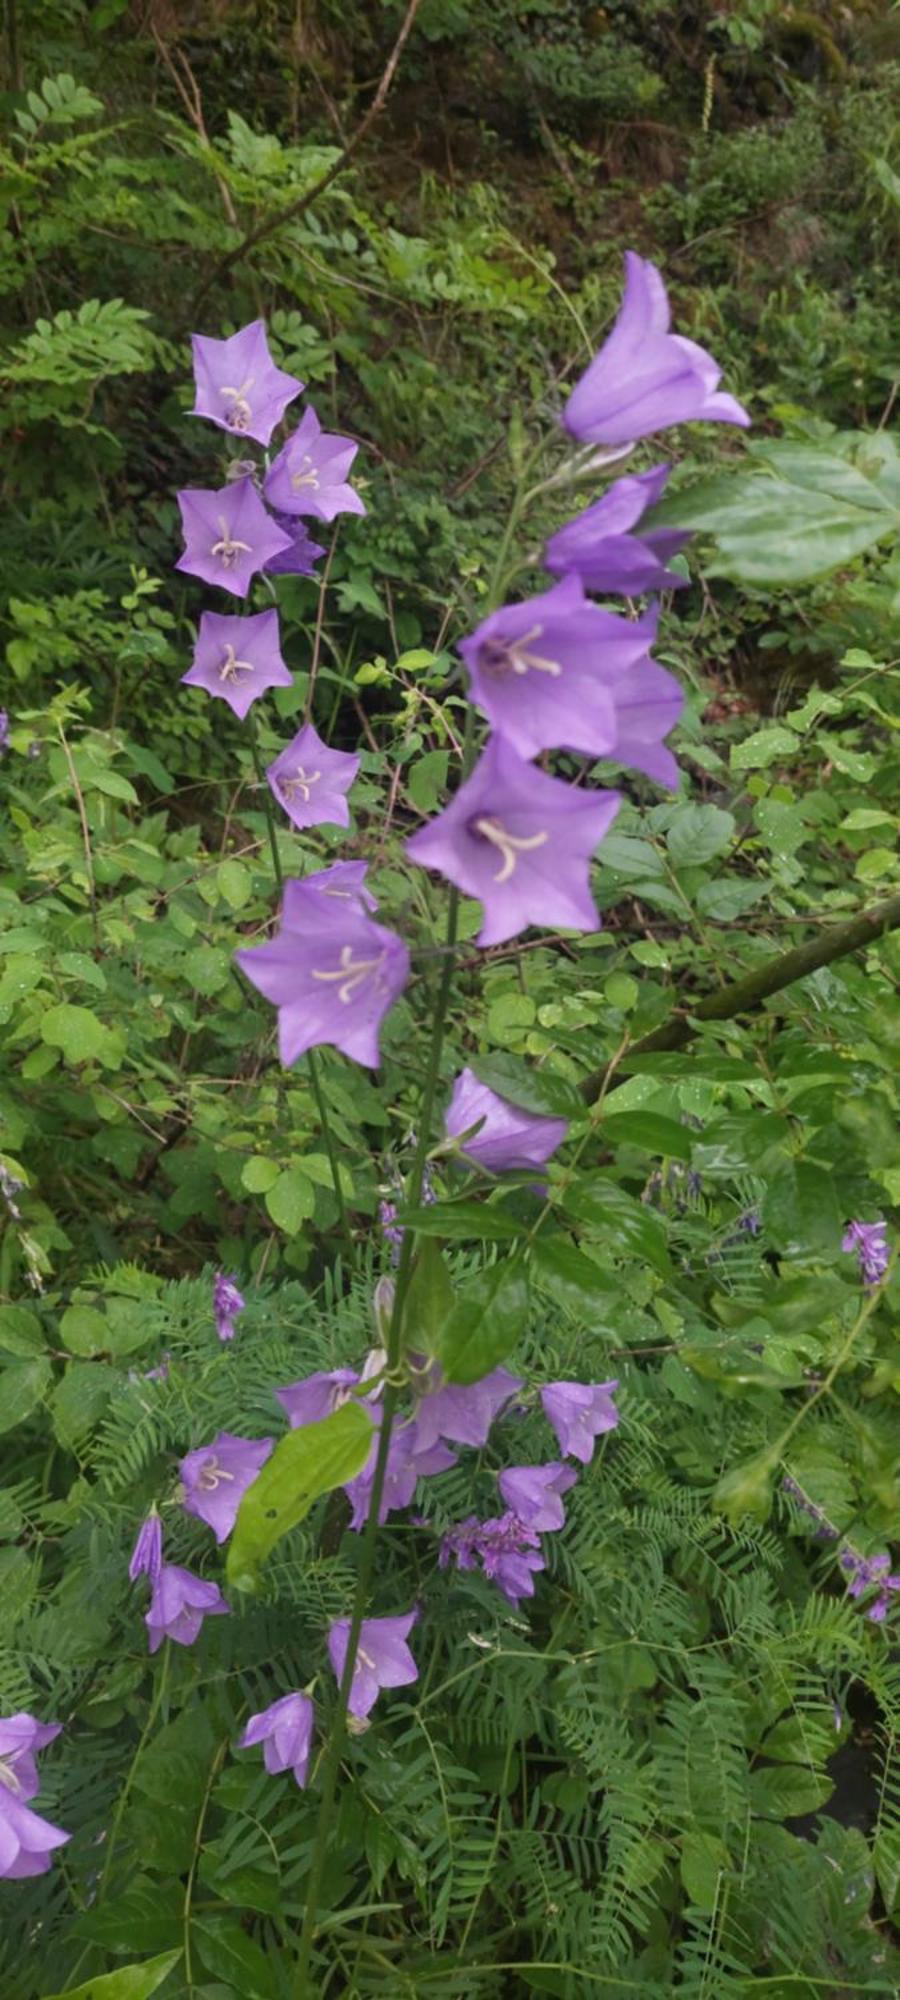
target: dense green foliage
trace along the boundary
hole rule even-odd
[[[898,1538],[897,1281],[870,1293],[840,1243],[845,1223],[899,1206],[897,934],[879,935],[738,1017],[703,1023],[686,1048],[632,1048],[728,981],[898,889],[897,453],[889,438],[898,225],[894,48],[878,10],[503,0],[425,0],[381,125],[315,203],[244,250],[244,241],[335,163],[385,64],[401,11],[320,2],[167,9],[22,0],[7,12],[2,288],[4,661],[10,744],[0,769],[0,1364],[0,1714],[25,1708],[66,1725],[43,1764],[39,1808],[74,1834],[47,1877],[0,1888],[1,2000],[289,2000],[319,1800],[233,1746],[249,1712],[314,1678],[321,1738],[336,1707],[324,1631],[350,1608],[361,1554],[339,1494],[317,1502],[197,1644],[147,1657],[143,1594],[126,1580],[129,1551],[147,1506],[160,1503],[173,1560],[221,1577],[208,1532],[176,1506],[175,1459],[221,1430],[282,1433],[274,1389],[317,1368],[358,1364],[375,1339],[372,1287],[391,1262],[377,1213],[409,1174],[444,922],[444,889],[403,860],[403,841],[455,785],[464,701],[452,643],[476,621],[530,441],[544,435],[543,474],[566,455],[554,416],[609,320],[626,241],[665,264],[682,329],[711,345],[755,417],[752,443],[692,429],[661,515],[698,530],[658,653],[687,687],[676,798],[635,777],[594,875],[604,930],[476,950],[477,907],[464,903],[441,1087],[468,1061],[499,1089],[573,1121],[541,1206],[517,1177],[497,1187],[437,1156],[409,1331],[423,1344],[443,1321],[432,1258],[476,1316],[484,1350],[533,1381],[619,1377],[621,1417],[574,1490],[533,1603],[514,1613],[485,1578],[436,1568],[438,1535],[465,1514],[492,1512],[497,1467],[547,1454],[549,1433],[532,1400],[389,1522],[379,1541],[375,1610],[418,1608],[418,1685],[386,1698],[346,1751],[314,1960],[322,1996],[684,1995],[689,2000],[895,1994],[900,1980],[900,1679],[891,1634],[846,1594],[840,1547],[875,1554]],[[273,873],[249,736],[229,714],[181,687],[201,592],[176,575],[176,486],[217,478],[221,457],[189,407],[188,331],[228,332],[259,311],[326,418],[358,437],[367,519],[340,524],[326,578],[280,582],[278,608],[295,685],[260,705],[263,757],[294,728],[311,690],[321,735],[363,755],[350,832],[277,833],[286,875],[350,854],[367,858],[381,913],[414,950],[413,980],[388,1020],[377,1078],[324,1049],[320,1067],[353,1242],[345,1243],[308,1064],[279,1069],[271,1012],[235,974],[231,953],[270,925]],[[542,534],[572,511],[572,489],[554,488],[523,517],[509,565],[515,591],[533,588]],[[215,1338],[210,1277],[236,1270],[249,1302],[231,1346]],[[511,1244],[523,1249],[530,1304],[496,1302]],[[823,1544],[783,1481],[793,1480],[843,1539]]]

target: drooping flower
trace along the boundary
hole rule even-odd
[[[212,696],[225,700],[240,719],[245,718],[253,701],[273,686],[291,686],[292,677],[281,654],[278,615],[273,608],[245,616],[205,612],[201,614],[192,665],[182,677],[182,684],[201,687]]]
[[[393,1263],[398,1262],[404,1235],[403,1227],[396,1224],[397,1204],[387,1200],[381,1200],[379,1207],[379,1218],[384,1238],[391,1248]]]
[[[367,509],[358,494],[347,482],[347,475],[359,448],[350,438],[324,432],[313,409],[308,406],[297,428],[274,460],[265,478],[265,496],[272,507],[287,515],[310,515],[328,523],[343,511],[364,516]]]
[[[166,1637],[181,1645],[191,1645],[197,1637],[206,1616],[227,1614],[231,1608],[216,1585],[198,1577],[184,1567],[164,1563],[155,1582],[150,1606],[144,1621],[148,1628],[150,1653],[155,1653]]]
[[[235,1337],[235,1321],[238,1315],[244,1311],[246,1303],[233,1276],[220,1272],[215,1275],[213,1294],[213,1312],[218,1336],[221,1341],[229,1341]]]
[[[133,1550],[128,1571],[129,1579],[134,1582],[142,1575],[147,1574],[154,1585],[158,1578],[162,1564],[162,1525],[154,1507],[141,1525]]]
[[[265,572],[270,575],[287,574],[313,575],[316,563],[325,553],[324,547],[312,538],[299,518],[273,510],[274,518],[281,531],[289,537],[289,546],[268,560],[265,565]]]
[[[522,1380],[503,1367],[497,1367],[472,1384],[442,1384],[438,1364],[431,1364],[426,1379],[437,1384],[416,1403],[414,1417],[419,1451],[427,1450],[441,1438],[479,1448],[487,1443],[491,1426],[501,1411],[523,1386]]]
[[[611,445],[627,444],[686,420],[723,421],[747,427],[751,419],[732,395],[717,391],[722,372],[710,355],[693,341],[669,332],[670,312],[664,282],[656,267],[633,252],[625,252],[625,296],[615,325],[595,358],[575,386],[562,417],[571,435],[584,442]]]
[[[10,728],[8,712],[4,709],[0,709],[0,757],[5,753],[9,746],[9,738]]]
[[[589,889],[589,859],[612,824],[621,802],[618,792],[586,791],[549,776],[523,760],[508,742],[492,736],[476,766],[444,811],[412,836],[406,850],[419,865],[441,872],[466,894],[482,901],[485,918],[477,940],[482,946],[501,943],[533,925],[594,931],[601,923]]]
[[[0,1782],[0,1878],[8,1880],[32,1877],[48,1872],[51,1852],[67,1842],[71,1836],[34,1812]]]
[[[615,1378],[601,1384],[584,1384],[577,1382],[554,1382],[541,1389],[540,1398],[545,1415],[556,1432],[561,1452],[566,1456],[574,1456],[586,1465],[591,1461],[596,1437],[615,1428],[619,1422],[619,1413],[612,1399],[619,1385]]]
[[[185,489],[178,493],[186,549],[174,567],[244,598],[254,575],[276,555],[290,547],[290,538],[277,526],[264,507],[251,477],[245,476],[219,489]]]
[[[468,1066],[457,1077],[445,1116],[445,1130],[450,1138],[458,1138],[480,1122],[480,1128],[463,1141],[460,1150],[464,1156],[492,1173],[541,1167],[566,1137],[569,1128],[566,1120],[530,1112],[510,1102],[480,1082]]]
[[[566,1520],[561,1496],[575,1483],[578,1476],[575,1469],[560,1462],[533,1466],[518,1466],[505,1469],[498,1474],[498,1483],[504,1502],[525,1525],[538,1531],[549,1531],[561,1528]]]
[[[368,867],[365,861],[341,861],[302,878],[292,878],[285,883],[282,904],[282,921],[285,929],[304,930],[309,922],[311,899],[326,898],[330,901],[348,904],[364,913],[377,911],[377,900],[365,883]]]
[[[323,822],[349,826],[347,795],[360,769],[360,756],[332,749],[323,742],[312,723],[307,722],[267,768],[266,775],[272,793],[294,824],[301,829]]]
[[[286,1412],[291,1429],[322,1420],[331,1415],[348,1400],[351,1388],[360,1381],[359,1373],[346,1367],[330,1371],[319,1371],[302,1380],[275,1391],[276,1397]]]
[[[400,937],[374,921],[353,903],[314,892],[301,883],[292,885],[291,916],[285,918],[281,931],[267,944],[237,951],[234,957],[252,984],[277,1007],[280,1059],[287,1068],[311,1047],[323,1044],[335,1046],[352,1059],[372,1068],[379,1062],[379,1030],[381,1021],[405,986],[409,971],[409,955]]]
[[[181,1458],[179,1469],[183,1490],[182,1503],[186,1511],[203,1520],[213,1529],[217,1542],[223,1543],[233,1529],[241,1501],[273,1449],[273,1438],[251,1440],[221,1431],[210,1446],[196,1449]]]
[[[514,1608],[522,1598],[534,1595],[534,1576],[545,1568],[545,1560],[540,1551],[539,1537],[535,1529],[526,1525],[511,1511],[481,1523],[473,1516],[449,1530],[442,1539],[439,1552],[439,1566],[446,1569],[453,1560],[460,1569],[471,1570],[480,1562],[485,1575],[496,1583]]]
[[[458,1460],[439,1438],[425,1446],[421,1442],[415,1422],[408,1422],[392,1433],[378,1515],[379,1523],[383,1524],[389,1513],[408,1506],[413,1499],[418,1479],[450,1469]],[[376,1430],[369,1458],[359,1474],[345,1485],[343,1490],[350,1501],[352,1510],[350,1526],[355,1531],[362,1530],[368,1517],[378,1454],[378,1435]]]
[[[39,1790],[39,1777],[35,1756],[61,1733],[61,1725],[41,1723],[27,1712],[22,1711],[0,1719],[0,1808],[6,1795],[22,1801],[31,1800]]]
[[[884,1275],[890,1261],[886,1235],[887,1226],[885,1220],[880,1219],[872,1223],[851,1220],[842,1240],[842,1250],[846,1253],[856,1253],[863,1283],[870,1286],[878,1283]]]
[[[407,1640],[419,1612],[414,1608],[410,1613],[397,1617],[363,1619],[348,1702],[348,1713],[361,1722],[367,1718],[381,1689],[398,1687],[414,1683],[418,1678],[418,1670]],[[339,1684],[343,1676],[350,1626],[349,1618],[339,1618],[332,1623],[328,1637],[328,1652],[334,1674]]]
[[[670,468],[662,464],[643,473],[628,475],[614,482],[600,499],[551,536],[545,548],[545,566],[556,575],[577,574],[587,590],[629,596],[685,586],[687,579],[664,565],[692,539],[688,533],[665,529],[649,529],[633,533],[645,510],[657,503],[668,478]]]
[[[543,594],[493,613],[460,647],[469,671],[472,696],[494,727],[521,756],[531,759],[546,748],[564,748],[593,756],[612,756],[670,784],[677,783],[677,766],[661,742],[681,714],[682,694],[677,680],[652,660],[649,649],[655,639],[658,614],[656,606],[632,621],[601,609],[585,596],[579,576],[572,574]]]
[[[192,414],[206,418],[238,437],[250,437],[266,447],[286,408],[306,386],[301,381],[277,367],[270,354],[264,321],[260,318],[225,339],[193,335],[192,342],[196,395]]]
[[[251,1717],[239,1741],[239,1748],[246,1748],[262,1743],[265,1768],[272,1776],[291,1769],[298,1786],[304,1787],[307,1779],[315,1717],[313,1702],[309,1696],[299,1692],[286,1695]]]

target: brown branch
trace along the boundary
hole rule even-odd
[[[203,145],[211,150],[198,83],[188,60],[181,49],[175,46],[174,55],[161,36],[155,24],[151,22],[151,33],[158,52],[170,76],[188,117]],[[233,227],[237,227],[237,216],[232,197],[226,182],[217,174],[215,178],[227,220]],[[179,73],[175,55],[183,73]]]
[[[764,1000],[799,981],[820,968],[861,949],[900,926],[900,892],[841,925],[830,926],[824,933],[765,963],[675,1015],[630,1048],[627,1059],[659,1051],[679,1050],[694,1037],[704,1020],[728,1020],[758,1007]],[[582,1095],[589,1101],[595,1100],[607,1074],[608,1065],[585,1078],[580,1086]]]
[[[201,287],[193,302],[193,312],[197,310],[215,284],[229,273],[235,264],[260,242],[304,213],[339,175],[358,148],[384,107],[406,42],[422,0],[408,0],[406,12],[371,105],[337,159],[304,193],[260,223],[216,265]]]

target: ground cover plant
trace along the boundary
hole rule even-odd
[[[182,40],[163,17],[109,6],[10,16],[10,317],[4,351],[16,496],[0,744],[0,1428],[0,1991],[11,2000],[293,2000],[300,1995],[893,1995],[900,1975],[896,1284],[898,975],[896,537],[900,493],[881,279],[859,296],[866,358],[815,372],[813,329],[836,324],[825,275],[777,321],[797,335],[770,370],[771,297],[749,333],[721,241],[692,285],[668,273],[665,232],[724,224],[730,240],[774,172],[752,124],[724,132],[647,202],[639,235],[576,248],[564,273],[512,225],[515,191],[437,193],[422,231],[357,173],[351,145],[300,141],[300,75],[337,90],[350,22],[320,11],[312,49],[285,41],[278,8],[243,10]],[[671,21],[618,12],[608,52],[563,8],[511,10],[503,103],[592,213],[584,106],[648,108]],[[891,201],[885,100],[863,64],[830,97],[795,79],[764,8],[713,19],[699,141],[722,83],[746,93],[773,74],[790,99],[775,151],[824,173],[817,120],[847,141],[852,93],[868,94],[870,183]],[[438,6],[391,18],[357,117],[389,118],[390,89],[431,90],[449,45],[478,35],[489,77],[499,20]],[[832,278],[863,220],[875,267],[891,236],[891,211],[859,187],[831,236]],[[223,52],[289,107],[213,118]],[[113,127],[103,79],[113,53],[123,65]],[[50,43],[72,68],[31,72]],[[151,60],[170,99],[141,95]]]

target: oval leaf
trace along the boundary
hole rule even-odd
[[[363,1467],[370,1451],[374,1428],[370,1417],[360,1404],[351,1401],[322,1421],[295,1429],[282,1439],[241,1501],[227,1557],[228,1582],[240,1589],[255,1590],[260,1567],[281,1538],[300,1523],[316,1499],[353,1478]]]
[[[525,1270],[521,1264],[507,1261],[481,1273],[458,1298],[444,1325],[438,1344],[438,1357],[448,1381],[463,1384],[475,1383],[500,1363],[509,1354],[525,1327],[528,1308],[528,1291]]]

